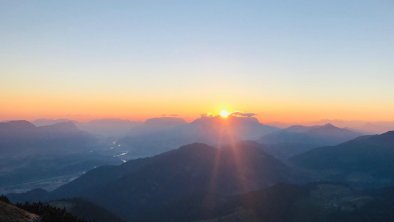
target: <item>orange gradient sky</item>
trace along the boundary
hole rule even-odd
[[[87,3],[73,0],[64,2],[9,1],[0,3],[0,120],[50,118],[67,118],[79,120],[88,120],[98,118],[117,118],[137,120],[172,114],[191,120],[204,113],[218,113],[223,109],[255,113],[262,122],[303,122],[328,119],[383,121],[394,121],[394,111],[394,4],[389,1],[344,2],[337,0],[324,2],[296,1],[284,4],[273,1],[230,2],[214,1],[129,2],[125,1],[115,5],[108,2]]]
[[[324,119],[359,120],[376,121],[383,121],[392,120],[393,108],[388,101],[386,107],[381,106],[382,101],[368,102],[347,100],[327,101],[309,100],[297,97],[285,98],[273,98],[273,96],[257,96],[239,95],[233,92],[226,96],[215,98],[214,92],[207,91],[198,95],[184,95],[184,97],[166,96],[139,97],[114,95],[109,93],[85,95],[76,93],[71,95],[57,95],[50,92],[41,94],[31,93],[2,96],[1,100],[2,108],[0,112],[2,120],[13,119],[27,119],[31,120],[39,118],[67,118],[85,121],[98,118],[117,118],[138,120],[165,115],[177,115],[190,121],[204,113],[219,114],[221,110],[251,112],[256,113],[258,119],[264,122],[306,122]]]

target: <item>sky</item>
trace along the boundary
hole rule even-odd
[[[77,119],[112,118],[143,119],[148,117],[175,114],[188,119],[196,118],[203,113],[217,113],[224,109],[231,111],[254,112],[261,121],[293,122],[331,119],[381,121],[394,120],[394,1],[388,0],[273,1],[192,0],[188,1],[62,1],[0,0],[0,119],[70,118]]]

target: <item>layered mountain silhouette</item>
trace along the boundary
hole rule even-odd
[[[53,178],[53,181],[64,181],[96,166],[117,162],[113,158],[93,153],[92,151],[104,149],[97,138],[88,133],[82,131],[72,122],[61,122],[50,125],[42,126],[38,127],[27,121],[19,120],[19,121],[0,122],[0,185],[1,183],[0,191],[12,189],[32,189],[35,185],[29,183],[38,183],[45,184],[44,179]]]
[[[258,138],[268,133],[276,130],[277,128],[262,124],[255,118],[251,117],[246,117],[232,116],[226,119],[215,116],[203,116],[188,124],[179,118],[171,117],[165,117],[147,120],[142,126],[134,128],[131,133],[119,141],[122,145],[129,148],[129,156],[142,157],[155,155],[173,149],[182,145],[197,142],[206,143],[212,145],[216,145],[222,141],[253,140]]]
[[[292,126],[288,128],[271,133],[262,137],[259,141],[266,144],[289,143],[305,144],[318,145],[336,145],[343,142],[353,139],[361,135],[362,134],[345,128],[339,128],[331,124],[325,124],[327,125],[315,126]]]
[[[317,148],[305,153],[295,156],[291,160],[299,166],[318,172],[325,179],[348,182],[354,185],[375,186],[385,186],[394,184],[394,132],[391,131],[380,135],[363,136],[336,146],[325,147]]]
[[[139,126],[141,124],[138,122],[133,121],[118,119],[96,119],[98,120],[94,120],[86,122],[78,122],[76,123],[77,127],[81,129],[94,135],[97,135],[105,137],[112,137],[117,138],[125,136],[130,133],[132,129]]]
[[[47,126],[42,126],[38,127],[27,121],[22,120],[18,121],[0,122],[0,151],[3,157],[9,155],[14,157],[20,155],[25,155],[23,156],[42,154],[40,155],[53,154],[61,152],[71,153],[74,152],[80,152],[89,147],[94,139],[91,135],[80,130],[76,126],[73,122],[62,122]]]
[[[349,140],[353,139],[362,135],[361,133],[351,130],[344,128],[339,128],[331,124],[324,124],[326,125],[312,126],[303,126],[297,125],[289,127],[285,129],[279,130],[261,137],[258,141],[263,144],[267,144],[266,151],[275,156],[282,159],[285,159],[297,154],[304,152],[316,147],[325,146],[336,145]]]
[[[187,124],[187,123],[184,119],[177,117],[159,117],[155,118],[151,118],[146,120],[145,123],[146,126],[149,127],[164,128],[181,126]]]
[[[184,146],[178,149],[148,158],[133,160],[119,166],[110,166],[100,167],[89,172],[75,180],[45,195],[41,194],[42,200],[76,197],[81,197],[104,207],[124,218],[132,221],[139,219],[153,210],[183,199],[213,194],[218,195],[232,195],[263,188],[281,182],[302,182],[302,178],[294,171],[270,155],[266,154],[257,143],[245,142],[216,148],[204,144],[198,143]],[[9,195],[13,200],[18,201],[29,200],[27,195]]]
[[[62,122],[38,127],[27,121],[13,121],[0,123],[0,144],[1,148],[0,179],[3,188],[9,183],[25,182],[36,179],[79,172],[79,177],[51,191],[37,189],[21,194],[8,194],[9,198],[16,202],[45,200],[46,204],[38,203],[15,206],[40,216],[38,209],[52,210],[53,207],[83,218],[99,221],[255,221],[315,221],[391,221],[394,217],[391,211],[394,206],[394,178],[394,131],[378,135],[362,136],[357,132],[329,124],[309,127],[294,126],[281,130],[262,124],[251,116],[231,116],[226,119],[218,117],[204,116],[190,123],[175,117],[163,117],[150,119],[128,129],[126,138],[110,139],[104,148],[100,146],[96,137],[82,130],[74,122]],[[144,156],[144,158],[134,159],[120,165],[101,166],[112,162],[101,158],[101,153],[112,156],[112,150],[130,152],[133,157]],[[240,140],[259,138],[261,143]],[[105,125],[115,122],[99,122]],[[90,170],[82,174],[81,170]],[[312,181],[316,183],[304,185]],[[24,165],[14,165],[13,162]]]
[[[52,125],[57,123],[68,122],[72,122],[77,123],[76,121],[69,119],[64,118],[56,119],[40,118],[42,119],[37,119],[32,121],[31,123],[32,123],[36,126],[47,126]]]

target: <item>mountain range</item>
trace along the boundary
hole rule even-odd
[[[281,159],[286,159],[293,156],[307,151],[317,147],[324,146],[336,145],[349,140],[353,139],[362,135],[362,133],[345,128],[340,128],[330,124],[324,124],[326,125],[306,126],[296,125],[270,133],[261,137],[258,142],[266,145],[266,151],[275,156]]]
[[[298,166],[318,173],[323,179],[328,180],[341,181],[360,186],[371,186],[376,187],[386,186],[394,184],[394,131],[390,131],[383,134],[368,136],[363,136],[335,146],[321,147],[298,155],[291,158],[291,161]]]
[[[277,128],[260,123],[256,118],[250,117],[231,116],[225,119],[215,116],[203,116],[189,123],[184,122],[178,118],[168,117],[157,118],[153,120],[149,120],[139,127],[137,127],[127,136],[119,140],[120,144],[125,147],[129,147],[128,155],[135,157],[143,157],[150,156],[165,152],[185,144],[197,142],[205,143],[216,146],[221,141],[253,140],[273,131],[277,130]],[[167,125],[171,127],[162,127]]]
[[[42,126],[38,127],[28,121],[22,120],[17,121],[1,122],[0,125],[0,144],[2,157],[10,156],[15,157],[15,156],[44,155],[55,155],[59,153],[73,153],[86,151],[89,147],[94,145],[92,136],[78,129],[74,123],[70,122],[62,122],[47,126]]]
[[[263,151],[258,143],[244,142],[231,145],[226,145],[216,148],[200,143],[191,144],[153,157],[133,160],[119,166],[105,166],[97,168],[89,172],[75,180],[49,193],[30,196],[35,198],[40,197],[44,200],[63,198],[80,197],[93,202],[108,209],[121,217],[131,221],[139,220],[156,208],[172,204],[177,201],[207,194],[212,195],[233,195],[270,186],[280,182],[286,182],[299,183],[303,181],[301,175],[289,168],[278,160]],[[14,201],[22,201],[29,200],[29,195],[21,195],[16,194],[8,196]]]
[[[105,147],[98,138],[88,133],[81,130],[72,122],[61,122],[50,125],[38,127],[27,121],[22,120],[18,121],[0,122],[0,192],[12,190],[22,190],[45,186],[45,188],[55,187],[58,183],[62,184],[86,171],[103,164],[119,163],[122,161],[116,159],[111,156],[102,154],[102,151]]]
[[[278,129],[266,126],[249,117],[237,117],[225,119],[213,117],[203,117],[189,123],[175,117],[153,119],[134,127],[126,137],[116,139],[109,147],[86,146],[83,150],[88,147],[110,154],[112,150],[122,149],[144,157],[132,159],[122,164],[109,165],[105,161],[95,168],[88,164],[84,168],[87,172],[53,190],[36,189],[25,193],[15,193],[7,195],[13,202],[34,201],[43,201],[54,206],[67,208],[73,214],[100,221],[100,218],[89,217],[101,208],[106,212],[101,218],[112,217],[117,220],[134,221],[269,221],[293,222],[310,221],[324,222],[333,221],[391,221],[394,217],[391,211],[394,206],[394,131],[376,135],[362,136],[361,133],[348,129],[336,127],[330,124],[309,127],[295,126],[284,129]],[[97,144],[97,137],[82,131],[73,123],[69,122],[37,127],[25,121],[18,121],[0,124],[0,135],[7,139],[2,143],[16,144],[19,149],[26,149],[21,145],[27,142],[51,158],[57,155],[50,153],[51,148],[42,149],[38,144],[52,144],[56,151],[59,142],[76,138],[87,138],[88,143],[78,144]],[[50,159],[56,162],[50,168],[47,161],[43,163],[42,169],[57,169],[57,165],[64,166],[78,157],[79,153],[73,153],[74,146],[69,152],[64,144],[59,144],[59,154],[64,159]],[[23,178],[27,178],[39,168],[31,167],[31,171],[24,168],[16,174]],[[185,143],[193,140],[206,142],[192,143],[178,147],[168,147],[172,144]],[[241,142],[241,139],[260,138],[259,143],[250,140]],[[10,177],[0,177],[0,181],[3,185]],[[85,163],[89,158],[84,156],[79,163]],[[90,211],[78,210],[82,206]],[[18,138],[24,142],[19,143]]]

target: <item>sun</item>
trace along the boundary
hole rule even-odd
[[[219,114],[221,118],[225,118],[224,119],[229,117],[230,116],[230,112],[229,112],[226,110],[221,110]]]

